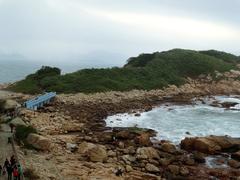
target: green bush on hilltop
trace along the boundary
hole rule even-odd
[[[226,53],[212,50],[208,51],[197,51],[178,49],[173,49],[173,50],[162,52],[157,52],[150,54],[142,54],[137,57],[130,58],[125,66],[121,68],[113,67],[115,68],[95,69],[84,69],[76,72],[63,75],[60,75],[61,72],[59,68],[44,67],[35,73],[28,76],[25,79],[14,84],[9,89],[14,91],[33,94],[45,91],[55,91],[59,93],[74,93],[81,92],[88,93],[112,91],[126,91],[134,89],[142,89],[147,90],[163,88],[171,84],[180,85],[184,83],[186,77],[190,77],[194,78],[202,74],[214,74],[215,71],[224,72],[236,68],[236,65],[239,61],[239,57]]]

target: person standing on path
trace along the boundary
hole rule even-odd
[[[14,180],[18,180],[19,174],[17,166],[14,166],[13,170],[13,174]]]
[[[23,175],[23,173],[21,165],[20,166],[19,162],[17,166],[19,175],[18,178],[18,180],[20,180],[22,175]]]
[[[13,170],[11,165],[9,163],[7,167],[6,167],[8,175],[8,180],[12,180],[12,176]]]
[[[10,159],[11,166],[14,167],[16,163],[16,160],[14,155],[12,155]]]
[[[14,128],[14,124],[10,123],[9,125],[11,129],[11,133],[13,133]]]
[[[1,165],[0,166],[0,177],[2,175],[2,171],[3,169]]]

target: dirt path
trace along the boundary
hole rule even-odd
[[[0,124],[0,163],[3,167],[4,162],[6,158],[10,158],[11,157],[13,152],[12,149],[12,145],[10,144],[8,144],[8,137],[12,136],[11,135],[10,129],[8,125],[4,124]],[[0,175],[0,180],[4,180],[8,178],[7,177],[5,174],[5,177],[1,176]]]

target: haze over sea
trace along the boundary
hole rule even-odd
[[[52,64],[38,62],[34,61],[20,60],[19,59],[15,60],[11,59],[5,60],[0,59],[0,83],[5,83],[14,82],[22,79],[26,76],[32,73],[41,68],[41,66],[45,65],[49,65],[58,67],[62,69],[63,73],[66,73],[78,70],[80,67],[70,63],[71,64],[64,63],[66,64],[50,63]]]
[[[83,57],[74,57],[70,56],[60,60],[46,60],[48,59],[40,60],[36,60],[28,59],[21,55],[17,54],[5,54],[0,52],[0,84],[5,83],[14,82],[22,79],[26,76],[32,73],[39,69],[43,66],[52,66],[60,68],[62,71],[62,73],[68,73],[76,71],[81,69],[88,68],[103,68],[117,66],[122,66],[125,62],[126,56],[120,54],[116,54],[96,52],[91,54],[86,55]],[[116,61],[111,61],[114,59]]]

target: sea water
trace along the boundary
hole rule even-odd
[[[76,64],[67,63],[59,62],[49,62],[49,63],[38,61],[23,60],[19,59],[15,60],[11,59],[12,60],[2,60],[0,57],[0,84],[4,83],[8,83],[17,81],[23,79],[28,75],[34,73],[43,66],[52,66],[57,67],[61,69],[63,74],[76,71],[80,69],[80,67]]]
[[[3,83],[14,82],[23,78],[27,75],[34,72],[34,71],[40,67],[41,67],[36,64],[24,61],[16,60],[2,60],[1,58],[0,63],[0,83]]]
[[[111,116],[106,119],[107,126],[112,127],[132,127],[149,128],[157,131],[157,139],[161,140],[161,139],[170,141],[177,144],[186,137],[204,136],[213,135],[227,135],[233,137],[240,137],[240,111],[239,111],[240,98],[236,97],[229,97],[219,96],[212,99],[206,99],[205,103],[196,102],[196,104],[192,105],[163,105],[159,107],[155,108],[152,111],[141,113],[141,117],[137,117],[133,114],[119,114]],[[226,109],[218,107],[214,107],[210,105],[213,100],[216,100],[220,102],[234,102],[239,103],[231,109]]]

